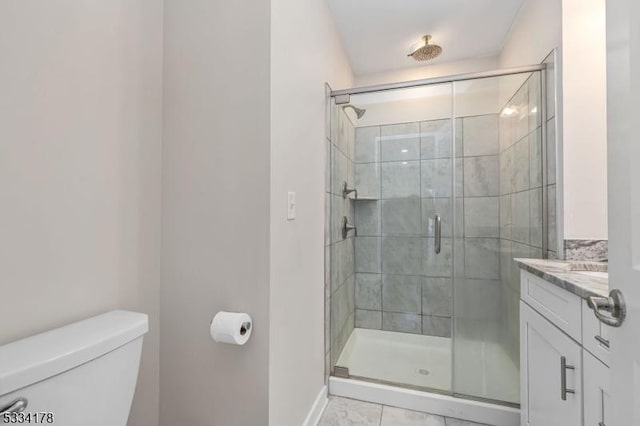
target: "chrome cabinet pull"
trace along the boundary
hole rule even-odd
[[[435,237],[434,250],[435,254],[440,254],[441,250],[441,218],[439,214],[436,214],[434,219],[435,223]]]
[[[597,297],[593,296],[588,298],[588,305],[593,311],[596,317],[603,323],[612,327],[620,327],[624,321],[626,314],[626,306],[624,298],[620,290],[615,289],[610,292],[609,297]],[[607,311],[608,315],[603,314]]]
[[[608,348],[610,347],[610,341],[598,335],[594,336],[595,340],[605,347]]]
[[[566,402],[567,398],[567,394],[575,394],[575,390],[567,388],[566,381],[567,381],[566,374],[566,370],[575,370],[575,366],[567,365],[566,357],[562,356],[561,357],[560,361],[561,365],[561,399]]]
[[[0,409],[0,414],[11,413],[19,413],[25,410],[28,404],[28,400],[26,398],[22,397],[15,400],[6,407]]]

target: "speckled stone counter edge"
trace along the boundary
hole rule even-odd
[[[608,296],[608,279],[580,274],[572,271],[560,270],[557,265],[563,262],[537,259],[514,259],[522,269],[574,294],[584,299],[587,299],[592,296]]]

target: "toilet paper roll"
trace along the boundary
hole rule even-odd
[[[210,334],[215,342],[239,345],[244,345],[248,340],[253,329],[251,317],[245,313],[240,313],[220,311],[214,317],[211,323],[210,330]]]

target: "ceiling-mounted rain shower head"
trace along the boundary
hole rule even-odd
[[[411,47],[410,53],[408,56],[412,57],[415,61],[424,61],[431,60],[437,57],[441,54],[443,50],[441,46],[432,44],[429,43],[431,39],[431,35],[425,35],[421,42]]]
[[[364,114],[366,113],[366,109],[359,108],[354,106],[350,104],[349,104],[342,107],[344,111],[344,109],[349,108],[353,109],[357,117],[357,119],[361,119]]]

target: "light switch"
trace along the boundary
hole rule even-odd
[[[296,193],[294,192],[288,192],[287,201],[287,220],[295,220],[296,212]]]

